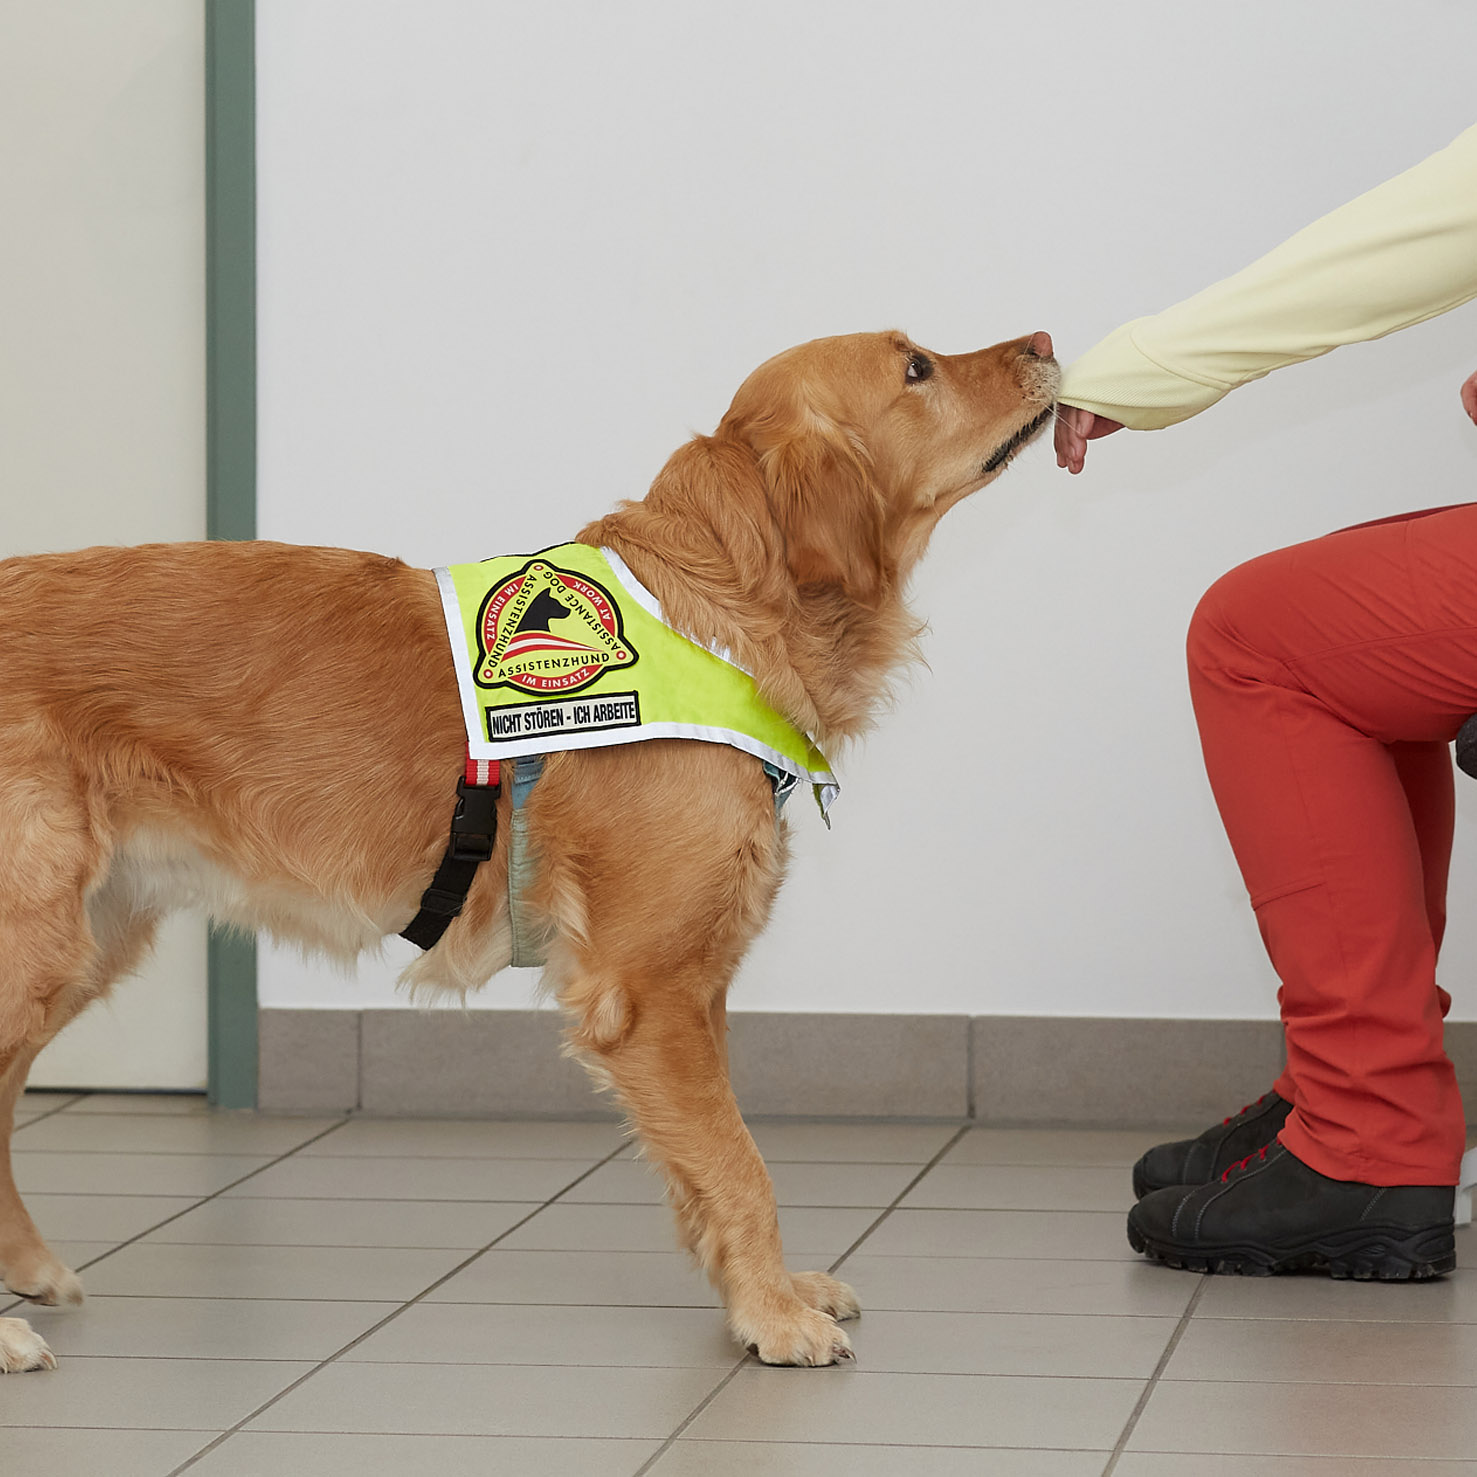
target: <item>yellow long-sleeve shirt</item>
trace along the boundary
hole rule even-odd
[[[1059,399],[1143,430],[1167,427],[1207,409],[1231,390],[1282,366],[1320,356],[1343,344],[1374,339],[1436,316],[1477,296],[1477,129],[1476,125],[1421,163],[1319,219],[1238,273],[1151,317],[1134,320],[1117,329],[1066,370]]]

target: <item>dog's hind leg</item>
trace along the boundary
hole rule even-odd
[[[151,942],[158,920],[151,914],[127,914],[117,898],[91,899],[89,908],[101,943],[82,982],[63,989],[52,1003],[37,1038],[23,1045],[0,1070],[0,1272],[9,1291],[45,1305],[75,1306],[84,1300],[81,1280],[51,1252],[31,1218],[13,1181],[10,1153],[15,1107],[34,1059],[44,1047],[88,1003],[106,993],[108,986],[135,966]],[[49,1348],[23,1319],[0,1318],[0,1373],[57,1367]]]
[[[108,902],[106,882],[98,891],[104,906],[95,909],[86,891],[105,865],[105,847],[94,832],[84,801],[72,791],[64,774],[42,774],[35,770],[23,776],[0,776],[0,1273],[8,1290],[45,1304],[75,1304],[82,1300],[81,1281],[50,1252],[27,1211],[14,1182],[10,1152],[15,1106],[32,1063],[45,1044],[81,1009],[139,957],[153,931],[153,917],[133,915],[120,897]]]
[[[12,1177],[9,1155],[14,1109],[33,1061],[46,1044],[88,1004],[106,994],[112,983],[135,967],[151,943],[158,923],[155,914],[127,914],[115,899],[106,899],[100,908],[97,898],[89,899],[88,914],[93,920],[99,946],[83,979],[64,988],[52,1002],[37,1038],[26,1045],[0,1077],[0,1272],[8,1289],[42,1304],[77,1305],[84,1299],[80,1279],[49,1250],[22,1202]]]
[[[10,1159],[10,1144],[14,1118],[14,1107],[37,1049],[29,1048],[13,1053],[8,1064],[0,1068],[0,1208],[0,1224],[17,1249],[23,1258],[28,1231],[30,1242],[47,1258],[51,1258],[14,1188]],[[0,1317],[0,1374],[56,1367],[56,1360],[45,1343],[23,1319]],[[76,1276],[58,1263],[59,1270],[76,1283]],[[9,1270],[5,1258],[0,1254],[0,1273]],[[24,1287],[11,1287],[11,1291],[24,1292]],[[76,1300],[80,1300],[80,1284],[77,1284]]]
[[[84,1299],[80,1279],[48,1249],[14,1185],[10,1151],[15,1107],[31,1065],[43,1043],[23,1048],[0,1073],[0,1270],[7,1290],[36,1302],[51,1305],[77,1305]]]
[[[23,1319],[0,1317],[0,1374],[56,1368],[56,1359],[45,1343]]]

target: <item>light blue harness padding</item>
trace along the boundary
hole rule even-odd
[[[524,893],[534,877],[535,864],[529,850],[526,802],[544,769],[544,755],[534,754],[503,761],[513,771],[510,789],[511,809],[508,861],[508,898],[512,945],[511,967],[541,967],[546,961],[548,940],[547,931],[533,920],[524,899]]]
[[[782,770],[767,761],[763,761],[763,768],[772,783],[776,823],[779,820],[785,804],[799,784],[799,776],[794,773]]]
[[[501,761],[513,772],[510,787],[511,812],[508,848],[508,904],[512,944],[511,967],[541,967],[547,963],[548,930],[533,918],[523,895],[534,878],[536,864],[529,848],[526,803],[544,768],[544,755],[534,754]],[[775,818],[778,824],[785,803],[799,784],[799,776],[762,760],[764,771],[772,783]]]

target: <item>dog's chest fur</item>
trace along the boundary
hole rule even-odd
[[[400,922],[397,916],[375,917],[360,909],[314,891],[306,882],[299,888],[283,882],[253,882],[216,864],[187,838],[158,829],[139,828],[113,852],[106,873],[85,896],[92,932],[100,939],[123,919],[139,912],[170,913],[182,908],[200,908],[215,920],[248,930],[265,930],[347,961],[375,945]]]

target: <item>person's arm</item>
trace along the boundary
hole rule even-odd
[[[1141,430],[1167,427],[1206,409],[1231,390],[1282,366],[1319,356],[1343,344],[1377,338],[1450,310],[1477,295],[1477,133],[1475,126],[1427,160],[1315,222],[1245,269],[1153,317],[1134,320],[1115,331],[1066,370],[1059,401],[1084,413],[1067,421],[1081,441],[1106,433],[1110,421]]]

